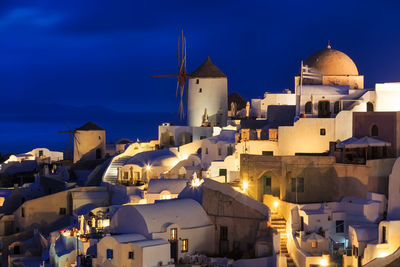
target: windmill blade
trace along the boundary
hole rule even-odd
[[[74,140],[80,145],[79,139],[74,133]]]
[[[156,77],[169,78],[176,78],[177,76],[177,74],[167,74],[163,75],[152,75],[152,77]]]
[[[73,137],[74,135],[74,141],[76,141],[79,146],[80,144],[79,139],[74,133]],[[76,146],[76,150],[79,157],[80,156],[80,152],[79,151],[78,146]],[[75,149],[75,146],[74,147]]]

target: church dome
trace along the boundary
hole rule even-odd
[[[327,48],[316,52],[310,56],[304,61],[304,65],[314,68],[319,71],[322,75],[327,76],[355,76],[359,75],[357,68],[355,64],[351,58],[344,53],[340,51],[334,49],[333,50],[329,44]]]

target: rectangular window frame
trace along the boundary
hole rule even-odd
[[[344,220],[336,220],[335,225],[336,226],[335,229],[336,233],[344,233],[345,231],[345,229]]]
[[[171,228],[170,231],[170,240],[177,240],[178,233],[178,229],[176,228]]]
[[[113,258],[113,249],[107,249],[106,252],[106,257],[108,260],[112,260]]]
[[[188,252],[188,239],[182,239],[181,242],[181,252]]]
[[[129,251],[128,255],[128,259],[129,259],[133,260],[134,258],[134,251]]]

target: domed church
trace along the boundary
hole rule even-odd
[[[310,56],[304,61],[303,65],[308,67],[317,73],[321,74],[321,80],[314,80],[305,78],[303,81],[303,84],[309,85],[311,84],[334,85],[346,85],[350,87],[350,89],[364,89],[364,76],[359,74],[357,67],[353,60],[349,56],[342,52],[334,49],[333,50],[329,44],[327,48],[320,50],[316,52]]]

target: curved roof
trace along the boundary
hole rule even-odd
[[[226,76],[217,66],[213,64],[209,56],[203,63],[200,67],[199,67],[193,72],[189,75],[192,78],[226,78]]]
[[[148,188],[147,193],[158,194],[165,190],[167,190],[172,194],[179,194],[186,186],[188,182],[188,180],[184,179],[151,179],[148,185]]]
[[[333,49],[328,45],[327,49],[320,50],[316,52],[310,56],[304,61],[304,65],[315,69],[323,75],[326,76],[355,76],[359,75],[358,70],[355,64],[351,58],[343,52]]]
[[[212,223],[204,210],[200,204],[194,200],[190,199],[174,199],[172,200],[162,201],[154,204],[138,205],[126,205],[121,207],[112,218],[111,223],[111,227],[115,233],[136,233],[148,236],[154,233],[165,231],[165,227],[171,224],[176,224],[181,228],[194,228],[212,225]]]
[[[169,165],[175,162],[180,159],[170,150],[168,149],[163,149],[159,150],[155,150],[142,152],[135,155],[126,161],[124,165],[128,164],[132,164],[137,165],[143,167],[148,164],[152,166],[160,166]]]

